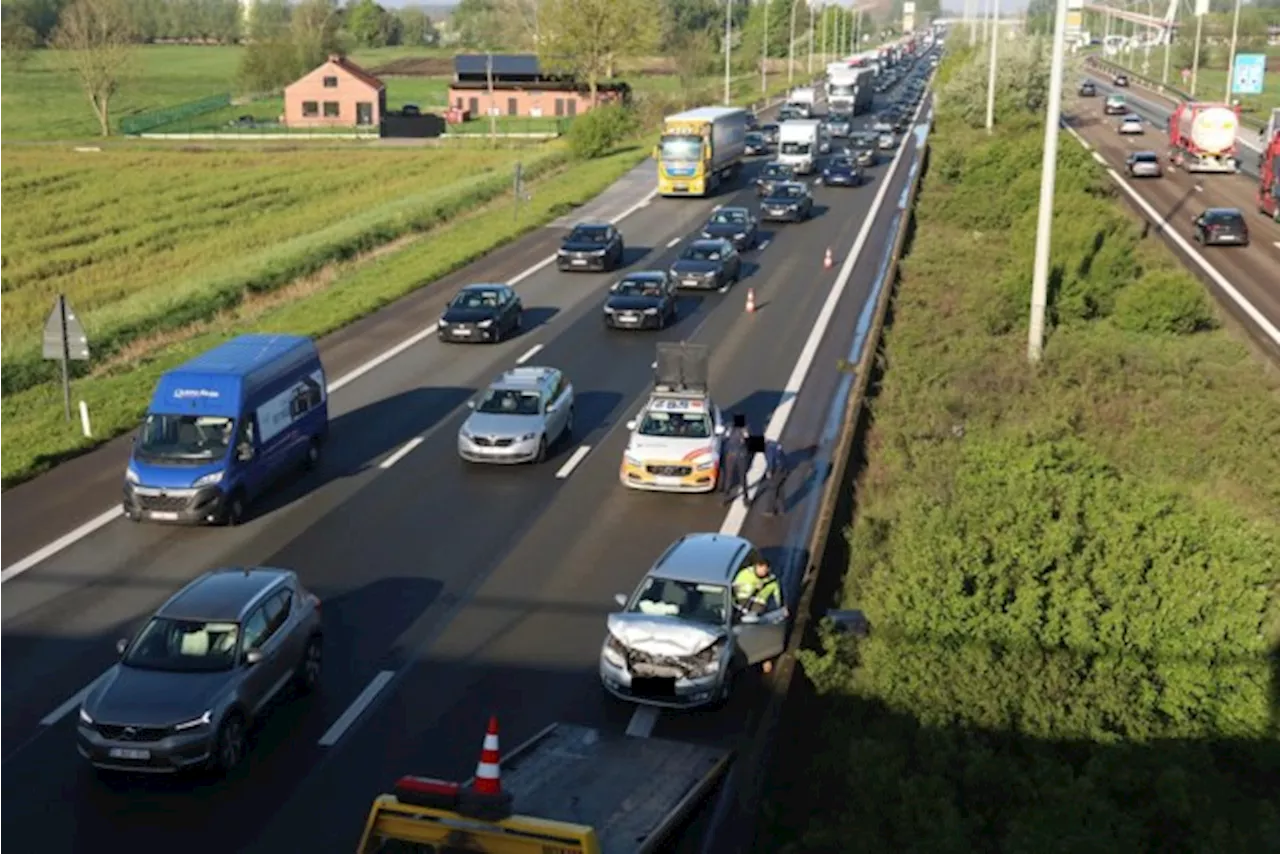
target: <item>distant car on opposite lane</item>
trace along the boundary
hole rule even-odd
[[[1194,238],[1203,246],[1229,245],[1247,247],[1250,241],[1248,228],[1243,214],[1238,208],[1210,208],[1193,218]]]
[[[1124,74],[1116,74],[1112,80],[1114,86],[1121,87],[1129,87],[1129,77]]]
[[[463,287],[447,306],[437,324],[437,336],[441,341],[454,343],[465,342],[499,342],[521,329],[524,306],[513,288],[503,284],[473,284]]]
[[[1131,113],[1122,117],[1117,129],[1120,134],[1126,135],[1145,134],[1145,129],[1141,117],[1136,114]]]
[[[1086,80],[1080,83],[1078,90],[1079,97],[1095,97],[1097,94],[1097,89],[1095,84],[1091,81]]]
[[[603,309],[603,321],[607,327],[617,329],[662,329],[678,319],[674,278],[661,271],[639,271],[628,275],[612,286]]]
[[[700,236],[705,239],[717,238],[730,240],[738,250],[746,250],[755,246],[758,240],[758,220],[747,207],[727,206],[716,209],[702,229]]]
[[[522,366],[506,371],[494,380],[478,399],[467,403],[472,412],[458,430],[457,445],[458,455],[467,462],[502,464],[539,463],[545,460],[552,445],[572,434],[575,398],[573,386],[560,370],[548,367]]]
[[[671,268],[670,275],[678,287],[706,289],[718,289],[737,282],[741,276],[741,258],[731,240],[712,238],[693,241],[683,251]]]
[[[892,132],[881,132],[877,139],[877,148],[882,151],[895,150],[898,146],[898,138],[896,134]]]
[[[622,265],[625,252],[624,241],[616,227],[608,223],[579,223],[565,238],[557,255],[557,265],[561,271],[611,271]]]
[[[1163,171],[1158,154],[1153,151],[1140,151],[1130,154],[1126,160],[1126,169],[1131,177],[1162,177]]]
[[[784,182],[776,185],[773,189],[761,202],[761,219],[769,221],[780,221],[801,222],[811,217],[813,212],[813,200],[808,188],[805,184],[798,182]]]

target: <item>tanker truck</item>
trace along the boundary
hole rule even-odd
[[[1237,140],[1239,125],[1238,109],[1222,103],[1185,102],[1176,108],[1169,120],[1169,129],[1171,149],[1170,163],[1189,172],[1222,173],[1234,173],[1239,171]]]

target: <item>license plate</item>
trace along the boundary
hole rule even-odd
[[[468,328],[461,328],[452,330],[454,335],[465,337],[472,335],[472,330]]]
[[[123,748],[110,748],[108,753],[111,758],[137,761],[144,761],[151,759],[151,752],[147,750]]]
[[[655,476],[655,484],[659,486],[668,487],[677,487],[683,484],[682,478],[673,476]]]
[[[574,258],[576,259],[572,259],[571,264],[575,266],[585,266],[587,263],[586,259]]]
[[[633,315],[625,314],[619,317],[621,322],[633,323],[638,322],[641,318],[637,315]]]
[[[700,280],[694,278],[684,279],[684,285],[691,287],[695,287],[700,284]]]
[[[149,514],[152,519],[164,521],[175,521],[179,518],[179,514],[175,512],[163,511],[153,511]]]

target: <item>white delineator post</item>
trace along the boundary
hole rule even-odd
[[[79,409],[81,420],[83,434],[86,438],[92,436],[90,419],[88,407],[85,401],[81,400],[79,403]]]

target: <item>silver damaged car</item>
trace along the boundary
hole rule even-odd
[[[572,434],[574,415],[574,391],[572,385],[560,370],[554,368],[526,366],[505,371],[478,398],[467,404],[473,411],[459,429],[457,440],[458,455],[465,461],[479,463],[512,464],[545,461],[551,446]]]

